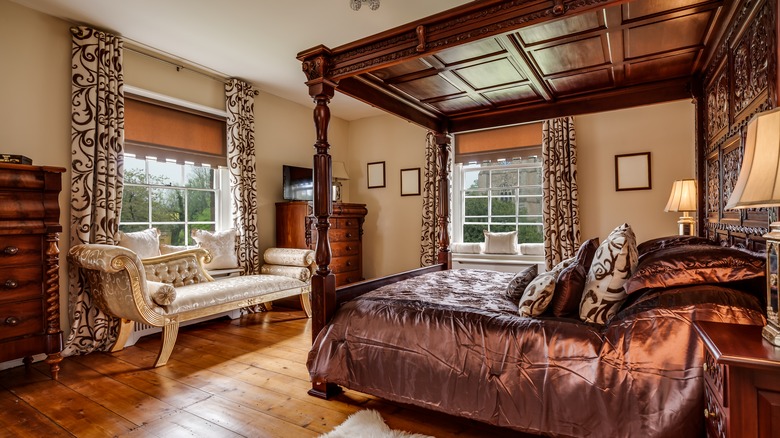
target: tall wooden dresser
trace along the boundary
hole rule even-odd
[[[333,203],[333,214],[330,218],[331,227],[329,232],[332,254],[330,267],[336,278],[336,287],[363,280],[362,261],[362,246],[363,224],[368,213],[365,204]],[[276,204],[277,247],[316,249],[317,234],[316,229],[316,219],[313,215],[310,203],[306,202],[293,201]]]
[[[57,379],[63,344],[63,338],[60,326],[59,295],[59,234],[62,230],[59,220],[60,210],[58,200],[61,187],[62,168],[0,163],[0,328],[0,362],[22,358],[27,366],[31,363],[33,355],[43,353],[48,355],[46,361],[50,366],[52,378]]]

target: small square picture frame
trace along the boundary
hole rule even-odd
[[[615,155],[615,191],[648,190],[652,189],[651,166],[650,152],[643,152],[629,154]]]
[[[401,196],[418,196],[421,194],[420,179],[420,173],[421,169],[419,168],[409,168],[400,170],[400,192]]]
[[[381,188],[386,187],[385,166],[384,160],[379,162],[371,162],[367,163],[367,186],[369,189],[376,188]]]

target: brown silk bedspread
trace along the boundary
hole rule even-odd
[[[749,324],[765,324],[756,298],[742,292],[715,286],[692,286],[647,293],[617,314],[607,327],[592,326],[573,319],[519,317],[516,304],[502,296],[513,274],[474,270],[455,270],[428,274],[381,288],[344,304],[315,341],[307,363],[311,374],[343,386],[398,402],[407,403],[528,432],[565,436],[630,437],[690,437],[703,435],[703,349],[690,320],[710,320]]]

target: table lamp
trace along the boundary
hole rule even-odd
[[[780,206],[780,108],[755,115],[747,125],[744,154],[738,180],[725,208],[732,209],[771,207]],[[774,221],[769,226],[769,232],[763,236],[766,240],[767,262],[767,323],[762,332],[764,338],[774,345],[780,346],[780,323],[778,319],[778,255],[780,243],[780,222]]]
[[[693,178],[674,181],[671,194],[667,204],[664,210],[666,212],[683,212],[683,216],[681,216],[678,222],[679,226],[679,235],[694,235],[695,227],[695,219],[688,213],[696,211],[696,182]]]
[[[345,166],[344,162],[334,161],[332,164],[333,193],[333,202],[341,202],[342,192],[342,185],[341,180],[348,180],[349,178]]]

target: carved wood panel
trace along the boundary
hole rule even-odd
[[[764,246],[761,236],[768,231],[768,209],[728,210],[724,208],[736,184],[738,178],[744,147],[744,136],[747,123],[754,114],[776,107],[777,44],[775,2],[770,0],[755,1],[743,0],[737,4],[733,20],[724,34],[712,59],[705,69],[699,103],[704,105],[703,119],[699,123],[700,138],[703,142],[699,149],[699,158],[702,162],[699,187],[704,187],[704,204],[700,211],[706,222],[704,234],[725,244],[745,246],[752,249],[760,249]]]

